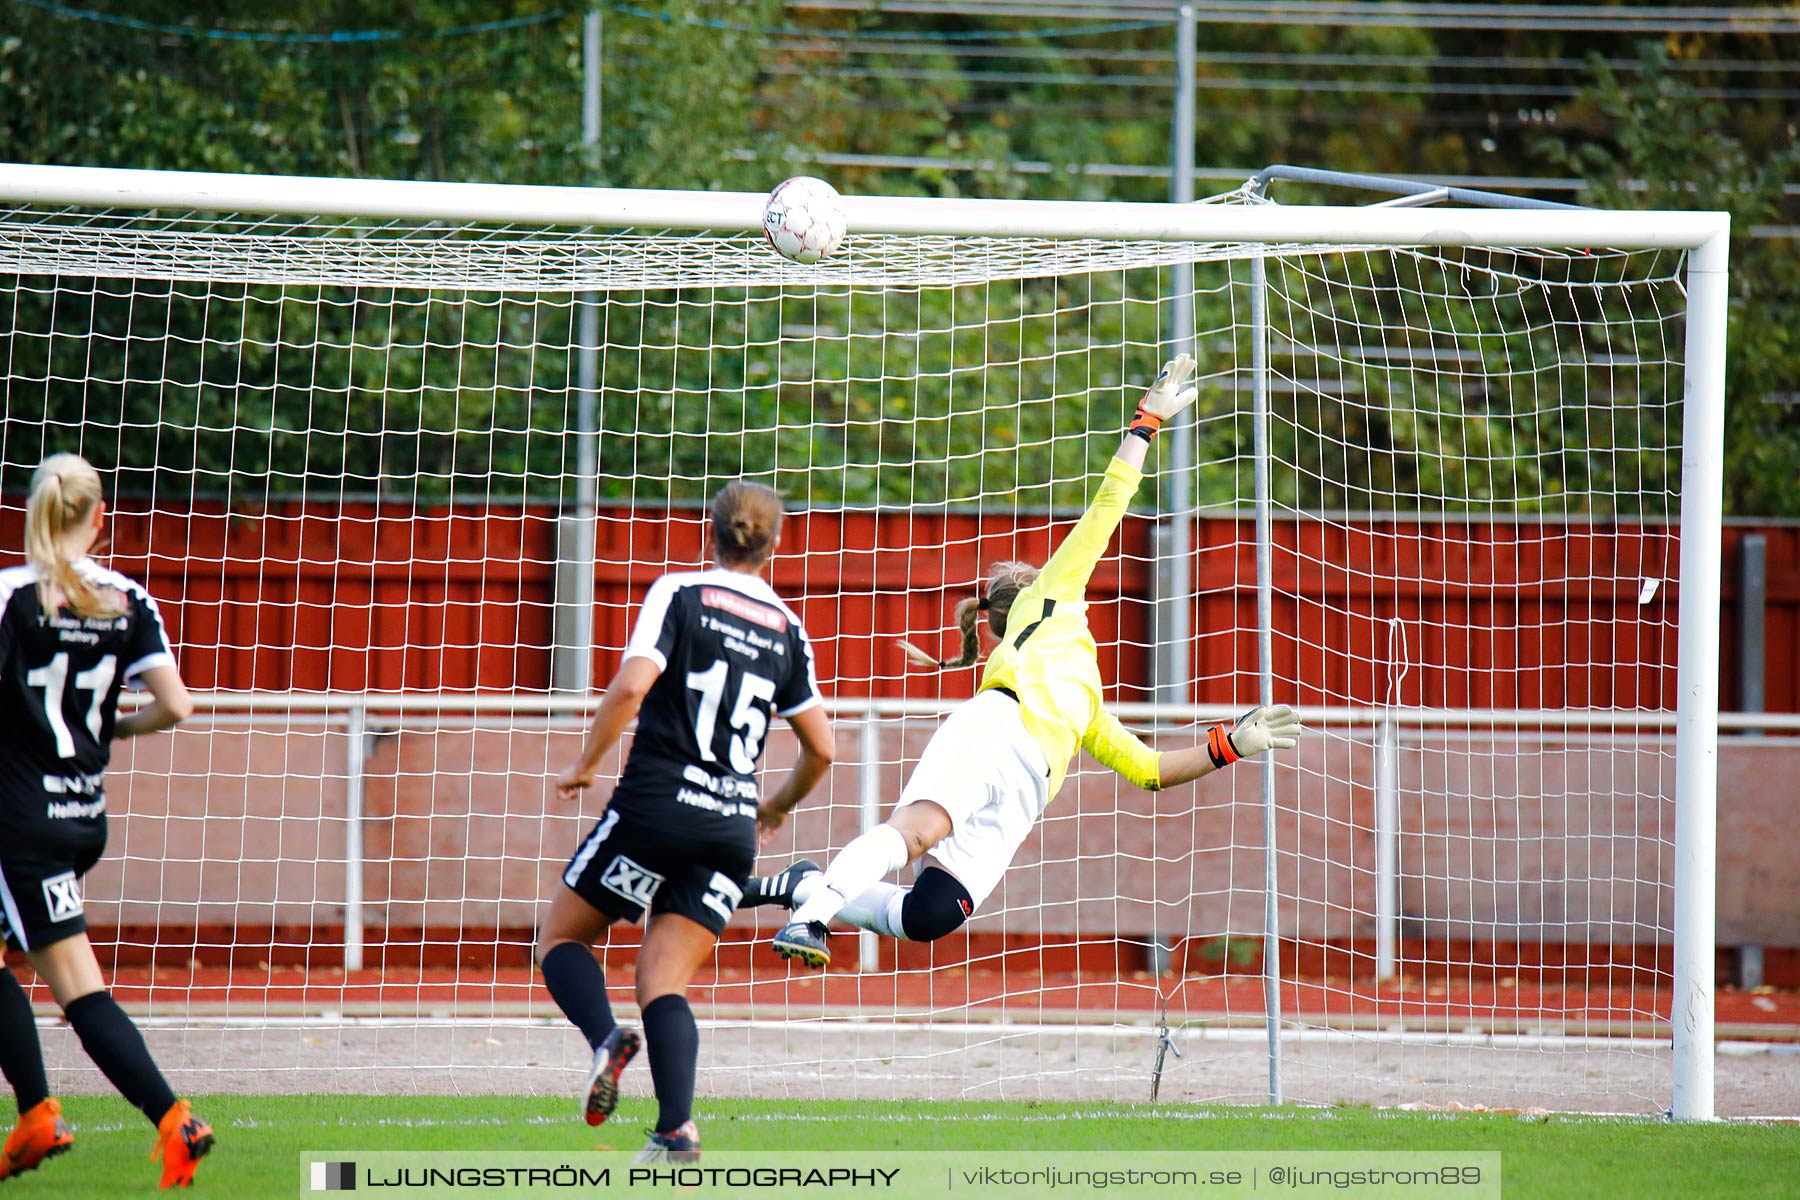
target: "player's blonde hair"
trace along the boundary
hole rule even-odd
[[[921,666],[949,669],[970,665],[980,657],[978,626],[980,614],[986,611],[990,628],[997,638],[1004,638],[1011,606],[1018,595],[1036,580],[1040,569],[1027,563],[1016,561],[1004,561],[991,564],[981,595],[961,601],[954,612],[962,643],[958,655],[952,659],[938,660],[912,643],[902,640],[899,645],[911,661]]]
[[[70,453],[56,453],[45,459],[34,473],[26,517],[26,556],[39,571],[38,594],[45,615],[55,615],[60,599],[82,617],[115,617],[125,611],[117,591],[95,584],[74,568],[74,559],[66,553],[65,535],[89,521],[103,497],[98,473],[83,457]]]
[[[711,512],[711,520],[715,557],[720,564],[735,567],[746,566],[760,568],[778,544],[784,509],[779,493],[763,485],[746,481],[738,481],[725,486],[715,497]]]

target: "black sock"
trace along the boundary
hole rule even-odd
[[[789,908],[795,907],[794,888],[806,876],[820,872],[819,865],[809,860],[801,860],[773,875],[765,877],[751,876],[744,885],[742,896],[735,907],[745,908],[774,904],[779,904]]]
[[[781,875],[767,877],[751,876],[745,882],[742,894],[736,905],[740,909],[785,902],[785,891],[780,887]]]
[[[63,1011],[87,1053],[120,1093],[156,1126],[177,1100],[174,1094],[152,1058],[139,1030],[108,991],[95,991],[73,1001]]]
[[[30,1002],[22,986],[10,970],[0,965],[0,1072],[15,1092],[19,1113],[25,1113],[48,1097],[49,1091],[40,1043]]]
[[[655,1094],[659,1105],[658,1133],[669,1134],[691,1119],[697,1067],[698,1037],[697,1025],[687,1000],[682,995],[666,994],[651,1001],[641,1012]]]
[[[547,990],[568,1018],[581,1031],[591,1047],[597,1049],[616,1025],[607,996],[604,971],[587,947],[571,942],[561,942],[542,957],[541,970]]]

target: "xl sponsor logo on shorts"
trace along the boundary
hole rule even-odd
[[[46,878],[42,881],[42,889],[49,920],[54,922],[66,921],[82,915],[84,910],[79,881],[73,871]]]
[[[607,867],[600,880],[602,886],[637,904],[648,907],[664,880],[663,876],[648,870],[624,855],[617,855]]]

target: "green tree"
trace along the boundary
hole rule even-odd
[[[218,0],[136,0],[127,20],[98,11],[12,3],[0,42],[0,137],[14,161],[278,173],[759,191],[792,169],[790,154],[841,151],[968,158],[988,165],[900,173],[826,169],[846,190],[1157,200],[1163,180],[1083,176],[1066,169],[1094,159],[1158,165],[1167,158],[1170,27],[1024,30],[988,17],[785,10],[774,1],[668,0],[605,9],[603,138],[597,153],[580,144],[581,13],[538,0],[472,8],[455,0],[338,0],[257,24]],[[332,289],[98,289],[84,304],[70,279],[55,293],[18,281],[0,328],[13,369],[5,396],[8,471],[72,429],[143,486],[261,495],[287,490],[397,491],[416,497],[553,494],[566,480],[573,297]],[[1079,473],[1087,431],[1114,423],[1113,398],[1077,396],[1078,380],[1122,382],[1159,338],[1160,305],[1124,300],[1119,281],[1097,276],[872,296],[613,292],[604,303],[603,470],[615,495],[690,497],[720,474],[769,471],[831,503],[921,503],[1005,491],[1025,503],[1062,502],[1040,482]],[[1607,380],[1562,366],[1557,330],[1607,329],[1662,339],[1665,305],[1586,311],[1597,289],[1469,295],[1479,263],[1398,258],[1295,265],[1277,309],[1294,344],[1387,347],[1277,363],[1293,377],[1277,396],[1281,497],[1306,507],[1385,507],[1401,496],[1452,507],[1575,507],[1664,479],[1671,433],[1658,424],[1656,387],[1631,404],[1544,407],[1544,394],[1602,395]],[[1731,207],[1737,215],[1731,426],[1734,511],[1791,511],[1796,409],[1763,399],[1794,394],[1794,244],[1747,237],[1750,225],[1777,221],[1781,181],[1795,175],[1792,129],[1762,109],[1721,110],[1650,55],[1639,72],[1601,73],[1559,126],[1601,135],[1552,145],[1539,158],[1594,179],[1594,204]],[[1406,30],[1210,26],[1204,75],[1272,86],[1202,90],[1200,162],[1310,161],[1350,170],[1468,169],[1460,136],[1428,139],[1434,48],[1455,38]],[[1201,459],[1229,463],[1242,443],[1241,388],[1209,393]],[[1198,299],[1203,329],[1240,326],[1243,278],[1221,267]],[[1241,491],[1229,470],[1201,479],[1202,499],[1230,503]],[[1337,78],[1315,78],[1280,55],[1347,64]],[[815,327],[803,366],[786,328]],[[1051,175],[1014,174],[1024,159],[1048,161]],[[1519,52],[1565,53],[1549,34]]]
[[[498,10],[445,0],[324,3],[277,21],[245,22],[240,5],[145,0],[123,15],[8,3],[9,30],[0,39],[0,143],[11,161],[224,172],[678,188],[766,187],[777,140],[751,131],[762,27],[776,5],[675,1],[608,21],[603,76],[604,137],[598,154],[581,144],[582,15],[540,0],[519,0]],[[119,470],[119,485],[174,496],[221,491],[240,501],[291,492],[373,492],[422,499],[557,493],[568,471],[562,432],[570,422],[572,297],[548,292],[520,300],[468,293],[94,285],[71,277],[54,289],[14,278],[0,333],[6,357],[4,486],[16,488],[38,455],[76,440],[101,465]]]
[[[1643,69],[1627,78],[1598,62],[1578,108],[1598,118],[1609,134],[1600,138],[1546,140],[1539,148],[1546,162],[1587,179],[1582,202],[1605,208],[1724,210],[1732,215],[1731,271],[1727,375],[1725,504],[1728,514],[1800,516],[1800,243],[1791,238],[1757,236],[1757,227],[1784,223],[1784,187],[1800,180],[1800,146],[1794,123],[1736,121],[1721,102],[1704,98],[1690,81],[1671,73],[1669,50],[1653,43],[1642,50]]]

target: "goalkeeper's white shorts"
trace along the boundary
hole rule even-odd
[[[944,808],[952,820],[952,833],[929,852],[929,856],[960,881],[978,907],[995,888],[1008,865],[1049,802],[1049,769],[1043,752],[1023,724],[1016,700],[993,690],[981,692],[954,710],[930,739],[901,794],[899,804],[928,800]]]

